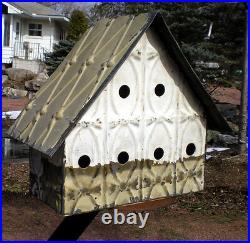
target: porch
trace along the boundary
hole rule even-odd
[[[12,63],[13,59],[14,58],[18,58],[28,60],[35,60],[44,61],[45,59],[45,54],[49,52],[49,50],[48,50],[41,45],[40,43],[20,42],[14,42],[14,43],[13,47],[3,47],[2,52],[2,63]]]

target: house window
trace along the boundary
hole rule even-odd
[[[4,46],[9,46],[10,44],[10,15],[5,15],[4,18]]]
[[[42,24],[29,24],[29,36],[42,36]]]

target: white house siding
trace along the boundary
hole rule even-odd
[[[155,37],[148,31],[141,39],[130,55],[118,71],[112,80],[102,92],[65,140],[66,167],[70,167],[79,168],[78,161],[81,156],[85,155],[89,156],[91,161],[90,166],[109,164],[111,162],[118,162],[118,156],[120,152],[125,151],[129,154],[129,161],[146,160],[152,160],[161,163],[164,161],[176,163],[176,161],[185,159],[191,157],[186,152],[187,145],[193,143],[196,148],[193,156],[198,157],[204,155],[205,151],[206,122],[203,116],[203,110],[178,68],[170,56],[163,50]],[[119,90],[122,85],[127,85],[130,89],[130,93],[128,97],[124,99],[119,96]],[[154,154],[155,148],[163,148],[164,154],[160,161],[156,161]],[[165,85],[165,93],[158,97],[155,93],[155,88],[159,84]]]
[[[14,17],[13,15],[9,15],[10,19],[10,35],[9,46],[4,46],[4,33],[5,27],[4,23],[5,19],[7,16],[7,14],[2,14],[2,63],[10,63],[12,62],[13,52],[14,35],[13,30],[14,21]]]
[[[2,63],[10,63],[12,62],[13,52],[13,48],[11,47],[3,47],[2,50]]]
[[[55,39],[56,27],[54,20],[49,21],[49,19],[44,20],[40,20],[32,18],[23,18],[17,15],[9,15],[11,20],[10,25],[10,41],[9,46],[3,46],[4,32],[4,22],[5,14],[3,14],[2,17],[2,63],[11,63],[13,58],[14,54],[19,57],[24,58],[24,51],[20,51],[14,52],[14,49],[18,47],[22,49],[23,47],[23,42],[27,42],[31,43],[31,49],[33,48],[34,53],[38,51],[38,45],[43,48],[45,52],[51,52],[53,49],[53,45],[58,42],[59,34]],[[29,23],[37,23],[42,24],[42,36],[29,36],[28,27]],[[16,24],[18,21],[20,24],[20,37],[16,39]],[[20,44],[14,44],[18,42]],[[39,52],[42,52],[41,48]],[[36,54],[33,55],[37,56]]]
[[[39,44],[48,51],[53,51],[54,35],[55,24],[53,20],[49,21],[49,19],[44,20],[28,19],[23,19],[22,24],[22,42],[26,42],[35,43]],[[42,36],[29,36],[28,29],[29,24],[32,24],[30,23],[41,24],[42,24]]]

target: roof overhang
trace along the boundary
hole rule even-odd
[[[8,7],[8,13],[13,14],[23,14],[29,17],[35,18],[38,19],[51,19],[61,21],[69,22],[69,18],[66,17],[62,15],[43,15],[30,12],[22,10],[19,9],[7,2],[1,2]]]
[[[21,10],[17,8],[12,5],[10,5],[12,4],[7,2],[3,2],[1,3],[8,7],[8,13],[13,14],[21,14],[24,12],[22,11]]]
[[[59,15],[40,15],[33,13],[32,14],[26,13],[28,16],[39,19],[51,19],[64,21],[69,22],[69,19],[67,17]]]

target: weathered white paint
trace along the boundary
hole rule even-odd
[[[118,162],[117,156],[120,152],[125,151],[129,154],[129,161],[148,159],[155,161],[154,154],[155,149],[159,147],[164,150],[164,155],[158,163],[165,161],[172,162],[189,157],[186,153],[186,148],[189,143],[194,143],[196,147],[195,153],[192,156],[199,156],[205,154],[205,138],[206,130],[205,119],[202,117],[203,111],[198,101],[187,84],[182,74],[169,55],[162,48],[156,37],[149,30],[141,39],[130,55],[116,74],[113,79],[102,92],[65,140],[66,167],[72,166],[75,168],[79,167],[78,162],[79,156],[88,155],[91,160],[90,166],[94,166],[98,164],[107,164],[111,161]],[[130,93],[128,97],[124,99],[119,96],[119,90],[122,85],[126,85],[130,87]],[[163,84],[165,87],[165,92],[161,97],[155,95],[155,88],[157,84]]]

